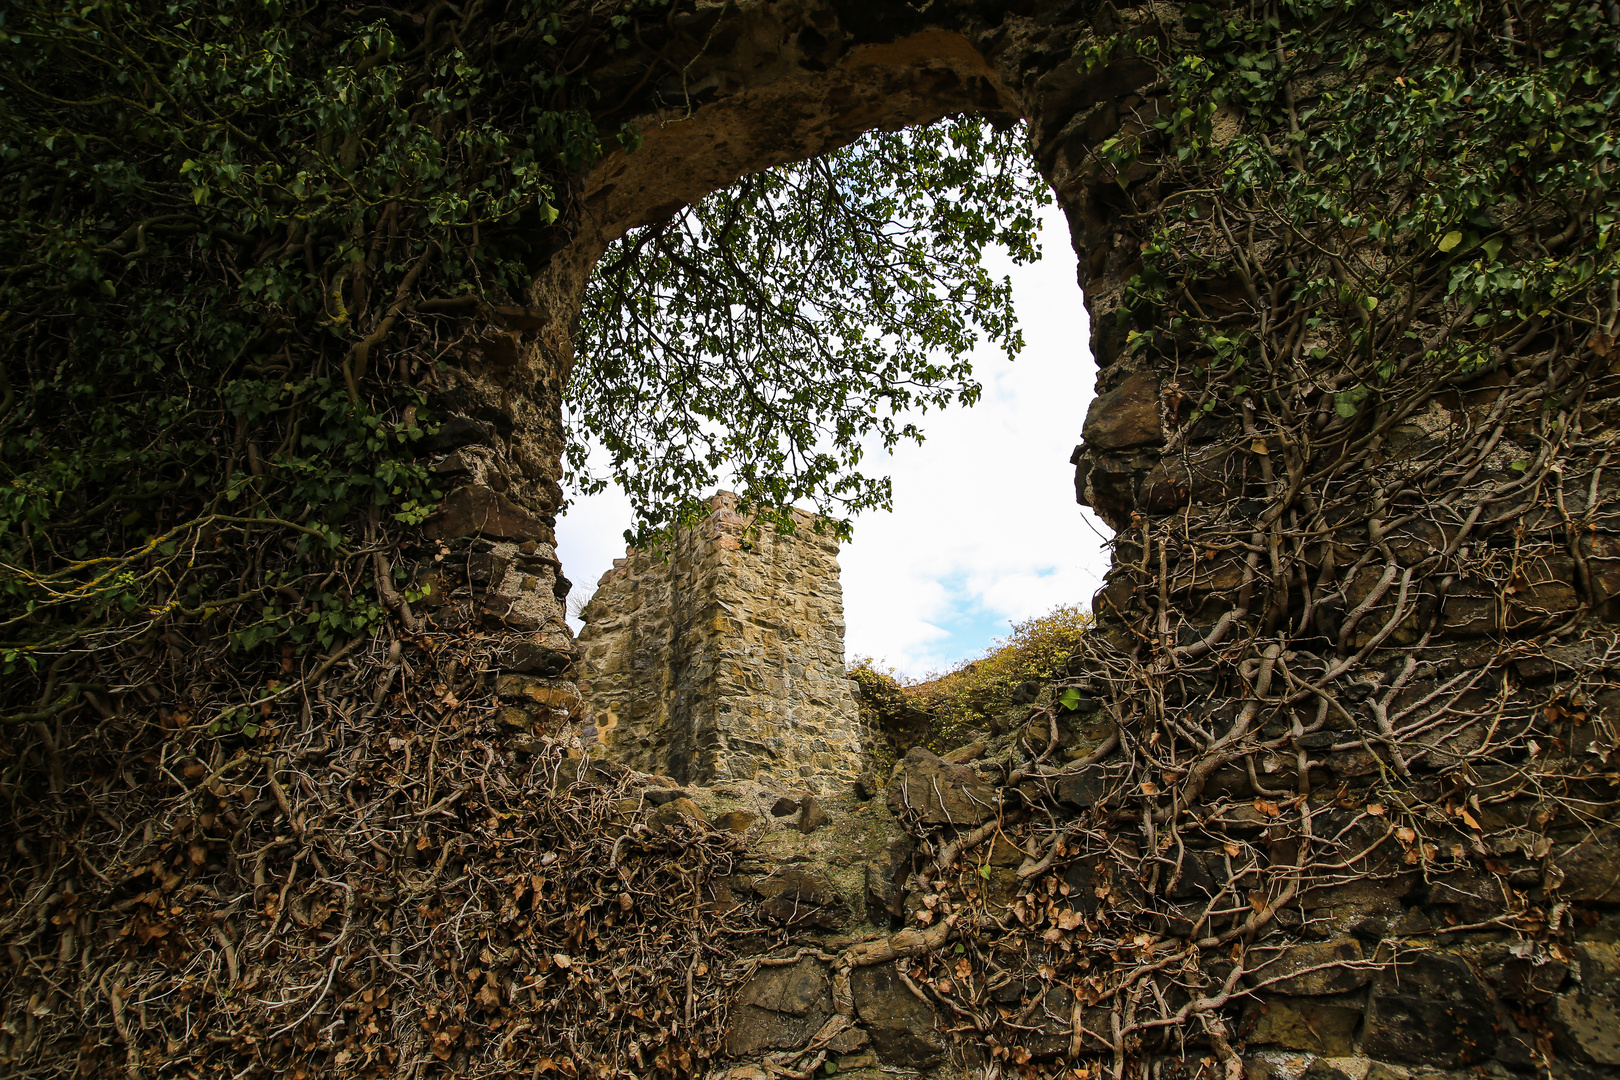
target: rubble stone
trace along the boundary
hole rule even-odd
[[[753,882],[753,888],[762,897],[761,911],[771,918],[796,926],[814,926],[829,930],[841,925],[846,914],[845,901],[829,877],[820,871],[803,867],[791,866]]]
[[[825,965],[812,958],[803,958],[797,964],[763,968],[741,987],[725,1039],[725,1050],[729,1055],[739,1057],[753,1055],[765,1050],[795,1048],[804,1044],[832,1014],[832,995]]]
[[[1160,388],[1152,373],[1138,372],[1130,375],[1117,387],[1094,398],[1085,419],[1082,434],[1087,450],[1107,451],[1163,442],[1163,432],[1160,411]]]
[[[978,825],[994,814],[997,797],[995,789],[970,768],[948,763],[926,748],[913,747],[902,761],[887,789],[887,801],[891,812],[898,816],[909,811],[916,814],[924,824]]]
[[[1259,1045],[1275,1045],[1332,1057],[1348,1056],[1353,1053],[1355,1032],[1362,1019],[1361,1010],[1341,1004],[1329,1004],[1315,999],[1272,996],[1250,1007],[1245,1017],[1245,1027],[1249,1028],[1248,1042]]]
[[[947,1049],[945,1041],[936,1029],[936,1018],[932,1009],[913,994],[901,979],[895,962],[854,969],[851,975],[851,988],[857,1015],[870,1036],[877,1056],[884,1064],[915,1069],[927,1067],[944,1059]]]
[[[1620,847],[1620,828],[1610,826],[1585,837],[1579,841],[1555,850],[1554,862],[1564,876],[1558,888],[1561,895],[1575,901],[1612,903],[1620,901],[1620,863],[1615,860],[1615,853]]]
[[[1352,936],[1329,941],[1293,946],[1256,971],[1252,977],[1254,983],[1264,983],[1267,992],[1295,996],[1316,996],[1349,992],[1365,986],[1371,980],[1371,972],[1361,965],[1363,958],[1362,944]]]
[[[444,537],[480,536],[511,541],[539,540],[549,545],[555,543],[552,528],[538,516],[529,512],[506,497],[486,487],[469,485],[455,490],[443,500],[424,524],[424,530],[432,535]]]
[[[1400,1062],[1458,1068],[1490,1060],[1498,1042],[1494,1007],[1484,987],[1467,962],[1457,955],[1414,948],[1405,952],[1373,982],[1362,1048],[1371,1056]]]
[[[800,809],[797,824],[799,831],[804,834],[808,834],[828,823],[830,819],[828,812],[819,800],[812,796],[805,799]]]

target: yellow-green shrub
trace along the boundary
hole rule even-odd
[[[1060,672],[1093,621],[1090,613],[1076,605],[1062,605],[1044,615],[1013,624],[1011,635],[992,646],[984,656],[929,682],[900,688],[909,704],[930,713],[934,718],[924,744],[940,752],[953,748],[967,731],[990,724],[992,716],[1012,709],[1015,691],[1027,681],[1046,681]]]

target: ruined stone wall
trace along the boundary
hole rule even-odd
[[[450,494],[393,565],[428,567],[386,634],[313,659],[258,742],[116,748],[93,775],[73,755],[100,715],[32,724],[52,791],[13,797],[61,807],[54,831],[15,833],[0,931],[12,947],[0,1059],[11,1075],[158,1075],[197,1046],[223,1076],[314,1070],[333,1076],[704,1075],[722,1052],[740,1058],[733,1076],[813,1075],[829,1055],[847,1076],[869,1040],[888,1070],[957,1062],[985,1075],[1390,1078],[1553,1075],[1588,1080],[1620,1074],[1620,897],[1615,858],[1620,500],[1611,459],[1620,423],[1620,375],[1610,362],[1616,318],[1547,312],[1502,340],[1476,373],[1359,395],[1312,325],[1359,326],[1369,308],[1290,298],[1302,251],[1293,230],[1241,206],[1171,295],[1261,343],[1271,389],[1196,383],[1201,344],[1152,311],[1121,319],[1163,206],[1206,191],[1155,149],[1168,103],[1154,58],[1111,50],[1118,35],[1142,28],[1181,52],[1179,5],[748,2],[674,8],[593,73],[602,99],[637,117],[645,142],[591,170],[523,307],[465,307],[465,331],[423,391],[445,424],[424,451]],[[753,170],[831,149],[868,129],[921,122],[959,110],[1027,119],[1038,162],[1070,219],[1102,392],[1076,456],[1078,494],[1120,530],[1098,626],[1059,698],[1003,756],[967,763],[911,756],[883,800],[910,838],[851,851],[787,849],[764,809],[683,805],[569,757],[576,706],[552,538],[574,313],[592,263],[611,240]],[[715,749],[738,750],[784,718],[766,707],[780,631],[764,622],[732,658],[690,647],[680,661],[753,693],[758,707],[694,721],[674,771],[701,782]],[[677,655],[675,628],[738,617],[739,598],[765,592],[716,570],[713,604],[677,607],[674,579],[663,584],[666,641],[625,636],[616,664]],[[1366,349],[1398,362],[1475,324],[1439,308]],[[1566,216],[1550,207],[1545,220],[1513,225],[1505,252],[1564,251]],[[1224,132],[1291,118],[1321,89],[1305,79],[1268,116],[1220,117]],[[723,997],[741,982],[733,1011],[758,1037],[715,1039]],[[1100,149],[1144,142],[1139,161],[1108,161]],[[77,770],[97,785],[69,798],[55,789]],[[38,1045],[61,1046],[61,1070],[37,1065]],[[119,965],[94,978],[86,950]]]
[[[584,612],[582,692],[589,711],[587,722],[607,757],[634,768],[697,783],[739,779],[777,780],[821,790],[854,778],[862,766],[856,707],[844,667],[842,606],[835,537],[816,531],[809,515],[795,515],[801,528],[786,536],[737,512],[735,497],[722,493],[711,500],[712,514],[697,527],[680,530],[667,551],[631,549],[604,575]]]

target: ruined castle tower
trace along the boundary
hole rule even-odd
[[[827,788],[855,779],[862,761],[855,699],[844,671],[843,616],[835,536],[816,530],[813,516],[794,511],[797,530],[787,536],[738,512],[736,496],[722,492],[710,499],[711,513],[700,525],[679,531],[666,551],[629,550],[602,578],[584,613],[582,692],[601,752],[625,765],[695,784],[740,779],[779,780],[799,788]]]

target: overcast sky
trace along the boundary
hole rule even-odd
[[[871,512],[854,519],[854,536],[841,553],[847,657],[871,656],[913,678],[948,669],[982,653],[1016,621],[1042,614],[1061,604],[1089,604],[1108,563],[1101,542],[1108,529],[1074,501],[1070,453],[1077,442],[1094,384],[1087,318],[1075,279],[1075,260],[1060,211],[1049,206],[1043,214],[1043,259],[1027,268],[996,261],[991,269],[1010,274],[1026,347],[1014,363],[988,348],[975,358],[975,372],[985,389],[973,408],[931,413],[919,421],[927,437],[923,446],[901,445],[890,458],[868,457],[866,470],[893,476],[894,512]],[[631,519],[627,501],[615,488],[576,502],[557,523],[559,557],[577,592],[588,592],[624,549],[622,534]]]

